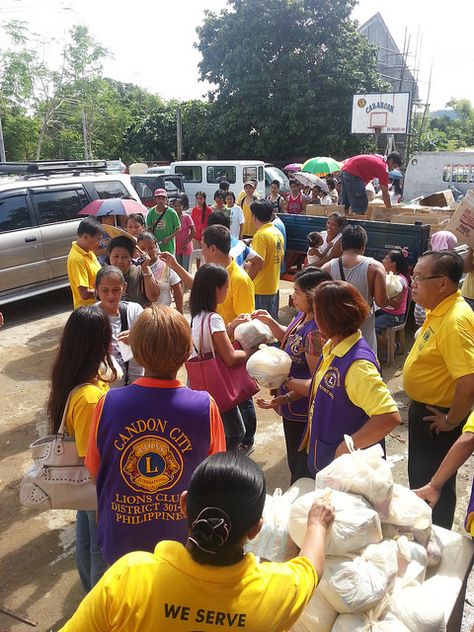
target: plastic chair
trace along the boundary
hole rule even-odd
[[[191,254],[189,259],[188,270],[191,274],[193,263],[193,262],[198,261],[202,261],[203,258],[201,249],[195,249]]]
[[[397,326],[391,327],[386,329],[387,346],[386,361],[386,366],[390,367],[394,365],[395,347],[396,336],[397,332],[400,345],[400,352],[404,354],[406,352],[405,333],[405,327],[410,310],[412,301],[411,288],[408,288],[407,302],[407,306],[403,322]]]

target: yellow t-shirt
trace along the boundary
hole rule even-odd
[[[448,297],[427,314],[426,319],[416,340],[405,362],[403,373],[404,388],[408,396],[414,401],[435,406],[450,407],[453,401],[456,381],[463,376],[474,373],[474,313],[461,296],[462,292],[458,291]]]
[[[464,297],[474,300],[474,272],[468,272],[465,277],[462,285],[461,292]],[[474,261],[474,253],[473,255],[473,263]]]
[[[244,237],[251,237],[255,234],[257,229],[253,220],[251,211],[250,206],[245,201],[241,205],[244,217],[243,234]]]
[[[474,538],[474,512],[472,512],[467,514],[465,524],[466,531]],[[474,411],[472,411],[463,428],[462,432],[469,432],[474,434]],[[471,499],[474,494],[474,480],[472,484]]]
[[[252,313],[255,309],[255,298],[254,283],[244,270],[233,260],[227,267],[227,271],[229,276],[229,285],[225,301],[217,306],[217,312],[223,319],[226,325],[242,313]]]
[[[280,268],[283,257],[284,249],[284,242],[283,237],[279,230],[270,222],[260,226],[254,236],[251,245],[252,249],[263,258],[264,262],[263,268],[258,272],[254,280],[255,294],[262,295],[272,295],[277,293],[279,289],[280,273]]]
[[[67,271],[73,297],[74,310],[80,306],[90,305],[95,303],[97,299],[93,298],[85,300],[81,298],[78,288],[83,287],[90,289],[94,288],[96,276],[101,266],[94,252],[91,251],[87,252],[78,246],[77,242],[73,242],[72,246],[67,259]]]
[[[362,409],[369,417],[398,411],[397,406],[375,365],[365,360],[356,360],[347,371],[344,384],[346,392],[351,402]],[[327,341],[322,350],[323,359],[317,371],[313,384],[308,415],[309,422],[304,439],[303,447],[307,446],[309,440],[314,407],[314,401],[316,390],[335,357],[343,357],[362,336],[360,330],[341,341],[331,350],[331,340]]]
[[[315,570],[307,558],[299,557],[285,563],[257,563],[253,554],[246,554],[239,563],[226,567],[203,565],[194,562],[187,550],[179,542],[163,541],[157,544],[154,553],[136,552],[125,555],[112,566],[82,602],[76,612],[63,628],[63,632],[83,630],[89,632],[106,632],[110,631],[137,632],[212,630],[229,631],[243,629],[253,632],[273,632],[289,630],[301,614],[317,583]]]
[[[73,393],[69,402],[66,418],[66,426],[68,434],[75,438],[77,452],[80,457],[85,457],[87,449],[94,412],[99,399],[110,389],[107,383],[99,380],[97,385],[87,384],[83,386]]]

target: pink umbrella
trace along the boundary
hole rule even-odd
[[[299,172],[301,169],[302,164],[300,163],[291,163],[284,167],[284,171],[297,172]]]

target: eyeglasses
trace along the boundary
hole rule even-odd
[[[412,282],[419,282],[437,278],[442,278],[446,275],[428,275],[430,276],[416,275],[416,274],[412,276]]]

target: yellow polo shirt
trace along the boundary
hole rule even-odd
[[[466,530],[470,535],[474,537],[474,512],[472,512],[467,514],[466,519],[465,526]],[[462,432],[469,432],[474,434],[474,410],[470,415],[463,428]],[[474,481],[472,489],[471,498],[474,493]]]
[[[280,268],[283,257],[284,249],[284,241],[281,232],[274,226],[271,221],[260,226],[254,235],[251,246],[262,258],[264,262],[263,268],[258,272],[254,280],[255,294],[262,295],[272,295],[277,293],[279,289],[280,273]]]
[[[81,298],[78,288],[83,287],[90,289],[94,288],[96,276],[101,266],[94,252],[92,251],[87,252],[78,246],[75,240],[67,257],[67,271],[73,297],[74,310],[80,306],[84,306],[94,304],[97,299],[93,298],[85,300]]]
[[[231,263],[226,267],[229,277],[229,285],[225,301],[217,306],[217,312],[223,319],[226,325],[233,320],[239,315],[245,313],[252,313],[255,309],[255,295],[254,284],[252,280],[244,270],[232,259]]]
[[[347,394],[351,402],[362,409],[369,417],[398,411],[397,406],[375,365],[365,360],[357,360],[348,368],[344,384]],[[323,359],[317,371],[312,387],[308,417],[309,421],[304,440],[303,447],[308,445],[313,415],[315,394],[316,390],[335,357],[341,358],[363,337],[359,330],[343,340],[331,349],[331,340],[327,341],[322,350]]]
[[[474,373],[474,313],[461,296],[461,292],[457,291],[444,300],[432,310],[427,312],[426,319],[404,365],[403,376],[404,389],[411,400],[430,405],[449,408],[453,403],[456,381],[463,376]]]
[[[75,438],[77,452],[80,457],[85,457],[89,441],[89,437],[96,406],[100,398],[109,390],[109,384],[99,379],[97,385],[91,384],[86,384],[74,392],[70,399],[66,416],[66,426],[68,434]]]
[[[195,562],[188,551],[179,542],[161,541],[155,548],[154,553],[140,552],[129,553],[117,561],[86,596],[73,616],[62,628],[62,632],[85,630],[92,632],[124,631],[129,632],[154,632],[161,630],[168,632],[194,630],[246,630],[253,632],[277,632],[290,629],[301,614],[313,592],[318,580],[314,568],[307,558],[299,557],[284,563],[258,563],[252,554],[247,554],[238,563],[228,566],[201,565]]]

